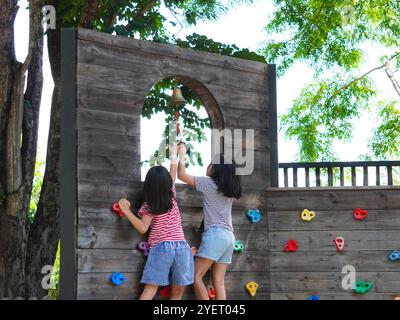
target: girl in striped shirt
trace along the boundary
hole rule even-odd
[[[183,294],[184,286],[191,285],[194,279],[194,261],[191,249],[184,236],[179,208],[177,204],[175,186],[175,182],[177,170],[177,148],[175,144],[171,150],[171,158],[170,172],[162,166],[154,166],[148,172],[145,179],[143,193],[143,198],[144,202],[138,212],[139,219],[131,212],[129,200],[121,199],[119,203],[120,208],[129,220],[135,229],[144,235],[150,227],[148,242],[150,247],[149,253],[141,281],[145,286],[139,300],[151,300],[156,295],[159,286],[166,286],[171,285],[171,300],[180,300]]]

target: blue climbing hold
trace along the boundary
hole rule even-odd
[[[117,286],[118,286],[124,283],[126,279],[125,276],[118,272],[114,272],[110,277],[110,281]]]
[[[248,210],[247,214],[246,214],[249,219],[252,223],[256,223],[260,221],[261,219],[261,214],[259,210]]]
[[[400,261],[400,249],[395,249],[397,250],[393,250],[388,256],[388,259],[391,261]]]
[[[313,295],[309,297],[308,300],[320,300],[320,297],[316,295]]]

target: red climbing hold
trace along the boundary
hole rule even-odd
[[[209,293],[209,299],[211,300],[215,299],[216,295],[215,290],[212,286],[210,286],[208,291]]]
[[[171,297],[171,286],[165,286],[167,287],[162,287],[159,289],[159,293],[162,298],[166,298],[167,299]]]
[[[353,213],[353,216],[355,220],[364,220],[367,216],[368,215],[368,211],[360,208],[356,208]]]
[[[339,252],[343,252],[345,245],[345,241],[343,237],[337,237],[334,241],[336,247]]]
[[[296,252],[298,248],[298,243],[294,240],[289,240],[289,242],[285,245],[284,250],[286,252]]]
[[[125,216],[125,215],[121,210],[119,206],[118,202],[117,202],[113,204],[112,207],[112,211],[120,217],[121,217],[121,218]]]

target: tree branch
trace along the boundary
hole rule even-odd
[[[389,62],[386,62],[385,65],[385,71],[395,90],[399,96],[400,98],[400,86],[395,77],[394,76],[393,72],[390,68],[390,66]]]
[[[32,59],[33,54],[39,50],[40,50],[41,38],[43,33],[43,29],[42,22],[43,16],[42,9],[44,5],[44,0],[29,0],[29,14],[30,18],[29,37],[29,41],[28,52],[27,56],[24,61],[19,70],[22,77],[28,69]]]
[[[385,68],[386,63],[387,63],[392,60],[399,56],[400,56],[400,52],[398,52],[388,59],[385,63],[380,66],[374,68],[365,73],[351,81],[345,85],[336,90],[332,96],[332,98],[336,98],[340,91],[346,90],[348,88],[353,84],[361,80],[370,74],[378,70]]]
[[[79,27],[90,29],[94,28],[93,27],[94,22],[96,19],[98,14],[99,6],[99,0],[87,0],[83,8],[81,13]]]

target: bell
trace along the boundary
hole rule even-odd
[[[175,88],[174,90],[173,88],[173,93],[171,98],[171,102],[176,106],[187,103],[187,100],[183,97],[182,92],[180,88]]]

